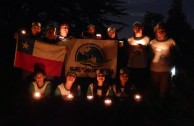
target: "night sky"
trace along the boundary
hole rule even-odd
[[[130,26],[125,28],[119,33],[119,38],[126,37],[128,38],[131,34],[132,28],[131,30],[131,25],[136,21],[142,21],[143,18],[146,11],[155,12],[155,13],[159,13],[166,17],[168,16],[168,12],[171,7],[172,0],[124,0],[122,1],[127,1],[127,4],[125,5],[127,9],[127,13],[129,13],[129,15],[117,19],[115,20],[120,20],[125,22],[125,23]],[[194,10],[194,0],[182,0],[183,8],[182,7],[184,14],[185,12],[186,19],[187,17],[187,21],[194,29],[194,18],[193,14]]]

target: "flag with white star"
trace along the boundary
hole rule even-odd
[[[65,46],[61,46],[53,44],[50,44],[43,42],[31,39],[25,36],[20,36],[18,39],[15,56],[14,66],[25,70],[33,72],[34,70],[35,65],[40,67],[45,70],[46,74],[50,76],[60,76],[63,63],[64,63],[64,60],[67,48]]]

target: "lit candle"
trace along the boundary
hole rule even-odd
[[[163,50],[160,48],[156,48],[157,51],[160,52]]]
[[[162,49],[160,48],[156,48],[156,52],[154,57],[153,62],[159,62],[159,61],[161,55]]]
[[[73,99],[74,96],[72,94],[68,94],[67,97],[69,100]]]
[[[142,98],[141,94],[136,94],[135,93],[134,98],[136,102],[140,102],[142,99]]]
[[[119,41],[119,46],[122,47],[124,46],[124,42],[123,41]]]
[[[100,34],[96,34],[96,37],[99,39],[101,39],[102,35]]]
[[[34,92],[33,97],[35,99],[40,99],[41,97],[41,93],[39,92]]]
[[[110,106],[112,104],[112,100],[110,99],[105,99],[104,101],[105,105]]]
[[[91,95],[87,96],[88,101],[89,100],[92,100],[94,98],[92,97],[94,96]]]
[[[26,34],[26,31],[25,30],[21,30],[22,35],[23,34]]]

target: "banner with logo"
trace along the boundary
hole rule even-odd
[[[80,77],[95,77],[96,75],[96,70],[100,68],[105,70],[112,78],[115,78],[116,74],[117,58],[117,41],[115,40],[105,40],[85,39],[73,39],[69,41],[64,42],[66,43],[65,44],[68,48],[67,56],[65,60],[65,73],[72,71],[76,72],[77,76]]]

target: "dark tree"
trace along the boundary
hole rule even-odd
[[[50,22],[55,22],[59,23],[64,21],[68,22],[74,31],[75,33],[73,34],[79,34],[88,24],[92,23],[96,25],[99,31],[111,24],[117,24],[121,26],[121,27],[126,24],[120,22],[116,22],[110,19],[109,17],[111,16],[115,16],[120,17],[118,16],[126,15],[125,10],[127,9],[123,7],[124,3],[126,3],[118,0],[90,0],[92,1],[84,0],[67,0],[69,1],[61,0],[39,1],[26,0],[14,1],[7,0],[7,1],[2,2],[1,7],[1,12],[5,12],[1,14],[0,24],[5,28],[8,26],[13,28],[14,30],[21,27],[25,27],[30,26],[31,22],[37,20],[43,23],[43,26]]]
[[[191,28],[190,24],[188,24],[186,17],[186,16],[183,11],[182,8],[182,0],[173,0],[171,7],[171,9],[169,11],[169,16],[167,20],[168,29],[170,36],[174,38],[179,46],[182,47],[186,47],[187,49],[186,45],[187,46],[189,47],[191,43],[189,41],[189,37],[191,32]]]
[[[153,29],[156,24],[161,21],[164,21],[164,16],[158,13],[150,12],[149,11],[147,12],[146,13],[143,19],[144,25],[144,34],[147,35],[152,39],[154,38],[154,36]]]

